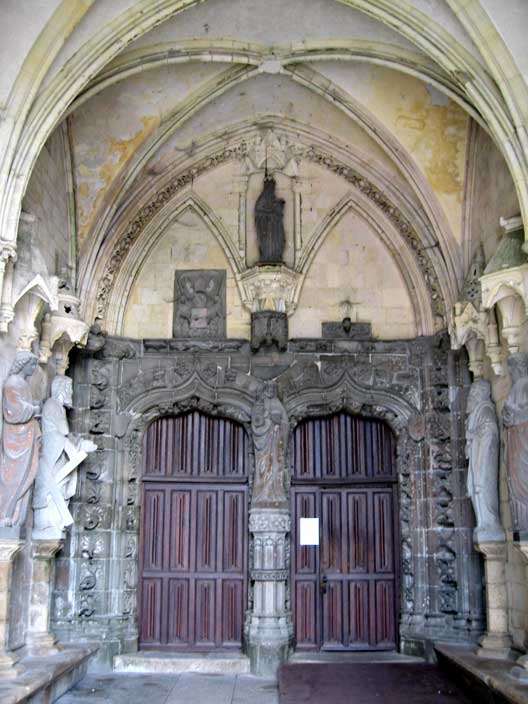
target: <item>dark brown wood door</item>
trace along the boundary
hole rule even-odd
[[[331,418],[306,421],[297,428],[293,443],[295,462],[292,491],[292,512],[293,518],[292,601],[297,649],[310,650],[371,650],[392,649],[396,647],[398,565],[395,558],[397,541],[396,508],[397,495],[393,466],[394,447],[391,431],[379,422],[339,414]],[[318,517],[320,524],[320,542],[318,546],[299,546],[300,517]]]
[[[240,648],[247,591],[247,441],[244,429],[231,421],[213,418],[195,412],[175,418],[162,418],[151,425],[146,433],[142,503],[140,618],[140,645],[143,649],[204,650]]]

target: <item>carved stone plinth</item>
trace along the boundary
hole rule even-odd
[[[30,655],[48,655],[58,651],[55,647],[56,640],[50,631],[50,613],[53,582],[53,560],[57,552],[61,549],[63,544],[63,540],[34,540],[32,546],[32,570],[30,590],[29,618],[26,639],[27,648]]]
[[[288,574],[287,541],[290,530],[290,518],[288,509],[255,509],[250,512],[250,528],[253,538],[253,559],[251,573],[253,588],[253,608],[250,618],[248,638],[252,674],[275,677],[280,664],[286,660],[292,632],[291,615],[287,607],[287,587]]]
[[[511,674],[518,679],[528,682],[528,653],[517,659],[516,664],[511,670]],[[528,536],[515,544],[521,553],[525,561],[526,576],[528,577]]]
[[[17,663],[19,658],[8,650],[9,630],[9,621],[12,569],[14,557],[23,545],[23,541],[17,539],[3,538],[0,537],[0,678],[7,677],[11,677],[18,674],[24,670]]]
[[[508,609],[505,570],[507,551],[507,546],[505,541],[490,542],[477,542],[475,548],[484,555],[485,565],[487,631],[485,635],[481,637],[477,654],[482,657],[505,659],[511,657],[511,650],[512,640],[508,630]]]

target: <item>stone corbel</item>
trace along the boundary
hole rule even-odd
[[[285,313],[289,316],[293,314],[297,306],[303,275],[283,265],[263,265],[254,267],[241,274],[240,279],[243,292],[243,301],[246,308],[251,312],[275,311]]]
[[[503,352],[499,342],[494,311],[478,310],[472,302],[458,302],[455,307],[454,321],[455,333],[452,339],[452,349],[459,349],[465,345],[469,359],[469,368],[476,380],[484,376],[485,356],[489,357],[494,373],[500,376],[504,374],[505,369]]]
[[[14,307],[12,303],[12,292],[14,268],[14,263],[16,260],[16,248],[14,244],[0,240],[0,333],[8,333],[9,323],[14,319]]]
[[[14,296],[14,307],[17,311],[18,329],[18,339],[17,346],[19,350],[31,351],[31,347],[34,341],[39,339],[39,333],[35,325],[42,311],[43,306],[47,305],[51,311],[56,311],[59,305],[58,292],[58,277],[50,277],[46,280],[39,273],[20,291]]]
[[[40,355],[39,362],[46,363],[53,354],[56,365],[57,374],[65,374],[69,363],[69,353],[74,346],[85,346],[88,337],[89,327],[79,316],[79,310],[80,300],[75,296],[69,293],[58,293],[58,311],[46,315],[42,325],[42,333],[40,345]]]

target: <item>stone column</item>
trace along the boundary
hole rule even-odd
[[[287,659],[292,630],[291,625],[291,614],[287,609],[287,586],[288,574],[287,541],[290,530],[290,515],[287,509],[261,508],[250,511],[250,528],[253,538],[253,562],[250,575],[253,585],[253,610],[250,618],[249,631],[249,651],[252,673],[256,675],[274,677],[280,664]]]
[[[10,539],[0,538],[0,678],[5,677],[11,677],[23,671],[23,668],[17,665],[18,657],[12,653],[8,651],[10,600],[11,592],[12,570],[14,558],[17,553],[23,546],[23,541],[16,539]]]
[[[528,681],[528,653],[518,658],[514,667],[512,668],[511,673],[514,677],[523,681]],[[520,551],[525,561],[526,576],[528,579],[528,540],[521,539],[519,542],[515,543],[516,546]]]
[[[58,651],[55,647],[56,640],[50,631],[50,615],[53,584],[54,565],[53,561],[56,554],[63,546],[63,540],[34,540],[32,544],[32,573],[30,587],[30,595],[28,627],[26,639],[27,648],[30,655],[38,655],[51,654]]]
[[[505,569],[507,553],[507,545],[505,541],[490,541],[475,543],[476,549],[483,554],[485,562],[485,582],[486,596],[487,630],[486,634],[480,638],[477,654],[482,657],[505,659],[511,656],[511,649],[512,641],[508,627],[508,607]]]

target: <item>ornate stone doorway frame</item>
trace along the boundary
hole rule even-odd
[[[247,342],[231,340],[212,343],[207,347],[179,341],[135,341],[107,337],[104,348],[80,357],[75,369],[76,408],[74,430],[95,440],[100,449],[87,459],[79,495],[73,507],[76,522],[65,553],[59,558],[53,612],[54,631],[62,640],[96,639],[104,642],[100,658],[107,663],[115,654],[137,650],[137,610],[139,491],[143,432],[153,419],[194,409],[239,421],[250,435],[251,412],[263,385],[262,377],[252,374],[252,359]],[[292,429],[301,419],[344,411],[385,420],[397,437],[397,470],[399,481],[401,578],[400,642],[403,650],[415,652],[426,639],[442,636],[466,641],[482,632],[482,613],[473,585],[479,580],[479,557],[472,552],[470,506],[457,491],[464,468],[452,449],[463,448],[462,414],[446,406],[449,393],[447,350],[433,338],[406,343],[354,343],[354,353],[331,354],[333,341],[289,341],[290,365],[277,373],[279,389]],[[288,654],[292,637],[289,592],[289,510],[279,516],[255,516],[250,509],[250,590],[246,629],[246,649],[252,657],[254,672],[269,672]],[[275,541],[275,562],[259,564],[254,548],[257,541]],[[280,608],[256,610],[254,596],[261,604],[280,603]],[[450,371],[450,380],[461,373]]]

